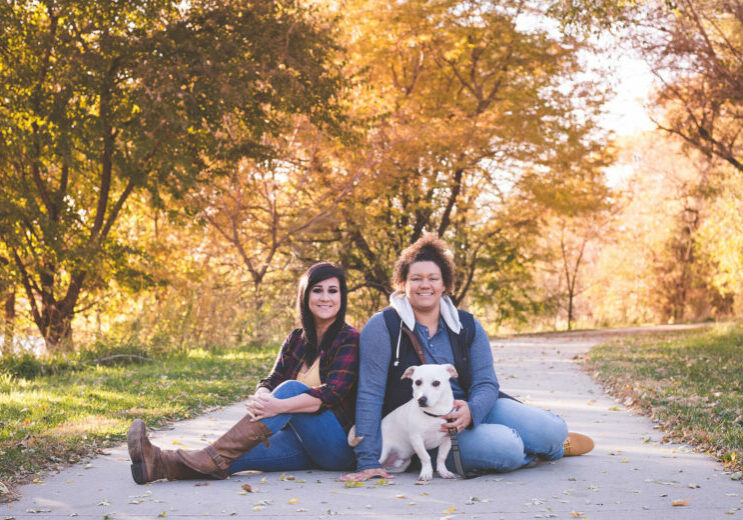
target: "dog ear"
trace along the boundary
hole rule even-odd
[[[458,377],[458,374],[455,367],[453,365],[449,364],[445,364],[444,366],[446,369],[448,373],[451,378],[455,378]]]
[[[417,366],[411,366],[406,369],[406,370],[401,377],[401,379],[410,378],[412,378],[414,373]]]

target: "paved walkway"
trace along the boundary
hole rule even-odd
[[[370,482],[363,487],[345,488],[336,472],[308,471],[239,475],[224,481],[159,482],[140,486],[131,481],[126,446],[120,446],[89,462],[46,477],[42,482],[21,487],[21,500],[0,506],[0,519],[84,518],[105,519],[199,518],[320,518],[513,519],[556,518],[685,520],[743,518],[743,484],[732,480],[714,460],[681,445],[659,444],[662,435],[647,418],[632,414],[610,398],[581,371],[573,357],[586,351],[599,340],[591,333],[496,340],[492,345],[501,388],[526,402],[561,414],[573,430],[590,434],[596,442],[596,450],[585,456],[568,458],[505,474],[491,475],[464,481],[450,481],[436,478],[427,485],[415,485],[416,473],[400,474],[386,486]],[[240,403],[189,421],[177,423],[172,430],[156,432],[152,437],[160,446],[197,448],[216,437],[240,417],[243,409]],[[673,506],[674,501],[684,501],[689,505]],[[253,490],[249,493],[242,488],[247,483]]]

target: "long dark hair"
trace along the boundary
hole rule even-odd
[[[298,287],[297,308],[303,330],[303,336],[307,345],[307,352],[305,361],[309,366],[315,359],[320,351],[326,350],[331,344],[345,324],[345,317],[347,306],[347,297],[348,293],[344,270],[329,262],[321,262],[313,265],[304,273],[300,279]],[[335,320],[326,331],[319,345],[314,317],[309,308],[309,297],[312,287],[318,283],[334,277],[338,279],[341,297],[340,308]]]

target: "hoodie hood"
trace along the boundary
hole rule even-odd
[[[399,291],[395,291],[389,298],[391,307],[395,309],[405,325],[412,331],[415,325],[415,318],[413,309],[405,294]],[[444,295],[440,301],[440,313],[449,329],[458,334],[462,328],[456,307],[448,296]]]

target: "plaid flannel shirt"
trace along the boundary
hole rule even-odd
[[[348,431],[354,422],[356,391],[359,357],[359,332],[348,324],[338,334],[328,350],[320,353],[320,377],[322,384],[304,392],[321,400],[319,412],[325,409],[331,409],[344,429]],[[271,373],[259,382],[258,387],[264,387],[272,391],[282,382],[296,378],[303,364],[306,350],[306,343],[302,338],[302,329],[296,329],[287,336],[283,343]]]

